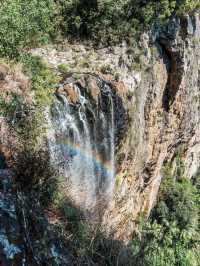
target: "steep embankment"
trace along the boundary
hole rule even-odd
[[[33,50],[33,54],[41,56],[56,68],[61,64],[65,63],[68,68],[75,72],[79,73],[78,80],[83,72],[97,73],[110,83],[112,88],[119,97],[116,107],[116,127],[117,131],[115,135],[116,175],[116,186],[114,199],[109,210],[107,210],[104,219],[104,224],[116,233],[116,237],[127,238],[127,234],[132,232],[134,225],[134,220],[142,210],[148,215],[156,199],[157,192],[162,178],[162,168],[166,162],[176,160],[176,155],[180,156],[183,162],[185,171],[184,175],[190,178],[196,174],[199,168],[199,160],[200,156],[199,143],[199,52],[200,21],[198,12],[186,17],[179,19],[173,19],[165,26],[153,30],[149,35],[145,34],[141,35],[138,45],[128,46],[124,43],[120,46],[97,50],[79,45],[67,47],[65,51],[59,52],[54,48]],[[86,87],[95,92],[95,83],[90,82]]]
[[[100,223],[107,238],[103,240],[108,244],[111,239],[129,241],[140,213],[144,213],[148,216],[155,202],[162,177],[162,170],[165,163],[173,161],[175,170],[180,160],[184,170],[184,175],[190,178],[196,174],[200,165],[200,80],[199,73],[200,51],[200,24],[199,13],[197,12],[179,19],[172,19],[167,26],[156,28],[151,32],[142,34],[137,44],[128,45],[124,42],[120,45],[98,50],[82,45],[67,45],[60,52],[54,47],[33,49],[31,53],[40,56],[47,61],[60,77],[59,82],[51,88],[50,93],[53,97],[50,102],[50,107],[55,100],[59,102],[53,107],[57,112],[57,116],[47,117],[47,107],[43,105],[45,129],[33,150],[37,153],[42,150],[42,154],[26,157],[27,165],[37,159],[33,166],[34,176],[39,173],[33,183],[26,181],[23,173],[19,171],[23,178],[19,179],[21,184],[13,188],[13,198],[11,199],[7,186],[2,186],[2,210],[10,215],[10,208],[16,213],[10,219],[15,220],[20,229],[15,229],[17,233],[21,230],[24,239],[17,240],[11,236],[14,230],[10,222],[7,230],[3,224],[1,243],[5,261],[20,260],[25,259],[29,265],[39,265],[43,262],[57,265],[75,265],[87,262],[88,258],[83,251],[84,246],[92,247],[94,239],[85,232],[74,211],[74,207],[85,214],[80,217],[91,217],[91,221]],[[5,128],[8,121],[4,120],[1,125],[3,141],[2,150],[10,163],[11,168],[16,155],[18,164],[13,169],[19,168],[25,157],[17,156],[23,148],[18,138],[21,133]],[[4,69],[1,80],[2,84],[18,89],[14,94],[22,94],[23,102],[28,106],[34,106],[34,111],[39,106],[33,101],[36,89],[30,99],[21,92],[30,90],[30,85],[24,76],[20,81],[15,81],[15,75]],[[53,204],[47,207],[44,202],[45,189],[52,188],[52,181],[48,178],[48,174],[58,181],[53,187]],[[49,160],[56,163],[58,158],[65,163],[55,167],[43,178],[42,174],[46,169]],[[98,196],[104,192],[103,204],[96,204]],[[15,145],[16,154],[8,144],[10,140],[21,145]],[[97,253],[91,255],[93,261],[99,262],[101,256]],[[33,109],[29,108],[25,117],[31,117]],[[53,145],[52,140],[52,123],[56,124],[56,129],[53,133]],[[8,195],[9,207],[5,208],[6,195]],[[115,171],[115,185],[113,189],[113,171]],[[27,176],[31,179],[31,171],[26,171]],[[5,176],[8,172],[2,171],[0,175]],[[38,190],[38,184],[42,184],[43,188]],[[50,121],[51,132],[48,134]],[[85,154],[77,153],[80,149]],[[42,163],[44,168],[38,168]],[[95,249],[104,249],[99,246]],[[24,112],[20,111],[15,116]],[[76,261],[77,256],[81,261]],[[95,157],[95,163],[91,157]]]

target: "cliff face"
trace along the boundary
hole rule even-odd
[[[129,118],[129,125],[118,152],[118,165],[119,169],[117,179],[119,179],[114,202],[107,214],[109,218],[105,218],[105,223],[109,222],[111,227],[116,229],[116,236],[125,236],[134,226],[134,220],[142,209],[148,215],[155,202],[160,183],[162,179],[162,169],[165,163],[174,161],[174,167],[178,167],[176,158],[180,156],[185,176],[190,178],[196,174],[199,168],[200,149],[199,140],[199,114],[200,110],[199,93],[199,63],[200,57],[199,50],[200,46],[199,37],[200,22],[198,13],[181,19],[180,21],[176,20],[171,21],[166,28],[156,31],[154,36],[155,48],[149,48],[149,44],[143,41],[143,45],[147,47],[147,53],[149,56],[146,70],[140,74],[141,76],[140,82],[134,87],[132,97],[128,99],[124,98]]]
[[[113,112],[114,131],[103,138],[99,132],[98,148],[102,140],[106,140],[112,137],[115,145],[115,184],[108,201],[103,206],[103,211],[99,211],[100,219],[98,219],[105,231],[115,239],[128,241],[135,227],[135,222],[141,212],[148,216],[155,202],[162,177],[162,171],[165,164],[173,161],[174,171],[178,168],[180,163],[186,177],[191,178],[198,172],[200,165],[200,46],[200,22],[199,13],[197,12],[179,19],[173,19],[166,26],[154,28],[149,34],[144,33],[137,44],[128,45],[122,42],[121,46],[105,48],[99,50],[81,45],[73,45],[65,46],[61,52],[54,47],[33,49],[32,54],[42,56],[58,73],[59,65],[65,63],[74,73],[63,74],[63,83],[55,92],[58,98],[64,95],[67,100],[67,104],[71,103],[74,109],[79,111],[74,119],[79,121],[78,124],[86,122],[88,128],[94,124],[100,131],[111,128],[104,125],[95,124],[95,118],[99,117],[98,107],[106,118]],[[42,243],[40,237],[34,238],[31,222],[26,222],[26,219],[34,222],[36,210],[31,210],[30,204],[26,204],[34,195],[22,192],[17,199],[8,197],[8,201],[20,209],[25,208],[25,212],[18,211],[15,216],[21,219],[20,225],[25,233],[26,244],[20,243],[20,248],[12,246],[13,252],[10,256],[5,245],[8,237],[11,245],[13,240],[2,230],[4,237],[0,238],[0,244],[4,247],[5,259],[11,260],[23,250],[23,259],[27,256],[27,250],[34,254],[44,245],[47,249],[32,260],[41,263],[43,256],[46,260],[53,261],[60,260],[60,263],[71,263],[69,255],[65,260],[61,247],[55,247],[51,233],[56,222],[52,217],[52,213],[45,210],[44,214],[39,213],[40,219],[36,219],[36,224],[40,224],[43,220],[40,230],[44,232],[46,242],[51,239],[48,244]],[[111,99],[113,106],[112,111],[106,112],[106,106],[102,104],[103,94],[99,80],[105,81],[112,95]],[[95,134],[91,133],[93,140],[84,143],[87,151],[93,153]],[[84,193],[84,197],[76,199],[78,207],[84,205],[87,197]],[[80,102],[83,96],[92,103],[87,110],[85,103]],[[78,127],[79,136],[82,132],[88,137],[86,128]],[[61,133],[65,135],[65,127],[60,118],[58,128],[64,126]],[[73,134],[67,133],[72,140],[78,129],[73,127]],[[112,161],[110,155],[109,160],[100,158],[106,165]],[[5,201],[7,190],[1,192],[6,195],[1,201]],[[79,149],[84,141],[80,137]],[[80,112],[88,114],[87,120]],[[63,148],[60,144],[56,146],[63,152]],[[11,149],[8,147],[4,147],[4,153]],[[92,165],[93,175],[96,166]],[[39,199],[36,204],[40,210]],[[73,174],[77,167],[74,163]],[[54,137],[59,138],[58,131]],[[112,145],[108,142],[107,149]],[[76,90],[81,87],[81,93]],[[49,228],[44,229],[47,223]],[[80,169],[82,174],[84,169]]]

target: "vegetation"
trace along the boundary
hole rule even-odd
[[[22,96],[14,92],[10,92],[10,99],[8,103],[1,93],[0,104],[0,115],[3,117],[5,117],[10,125],[14,126],[19,123],[22,117],[27,110],[28,107],[24,104],[24,100]]]
[[[30,78],[32,82],[32,89],[35,93],[35,96],[37,107],[41,112],[41,108],[44,108],[52,103],[53,97],[53,92],[58,83],[60,78],[42,61],[40,57],[33,56],[29,55],[23,55],[20,60],[23,65],[24,71]]]
[[[94,0],[90,1],[84,0],[64,0],[66,1],[56,0],[55,2],[59,11],[57,18],[59,22],[59,26],[64,36],[76,38],[88,38],[93,40],[97,43],[108,43],[117,42],[123,38],[136,34],[141,30],[148,27],[157,21],[164,21],[172,15],[177,13],[177,14],[181,15],[198,7],[199,5],[198,1],[192,0],[163,0],[159,1],[151,0],[146,1],[130,0],[120,0],[116,1],[112,0]]]
[[[67,64],[60,64],[59,66],[58,64],[58,69],[61,73],[66,74],[70,72],[70,66]]]
[[[52,103],[54,98],[54,92],[57,85],[59,81],[59,77],[44,63],[42,62],[40,58],[37,57],[27,56],[26,55],[21,58],[21,62],[23,63],[24,71],[29,77],[31,81],[31,92],[34,96],[33,95],[34,100],[31,106],[31,111],[25,119],[23,119],[23,123],[20,129],[20,137],[24,143],[25,153],[30,152],[31,156],[34,156],[32,149],[37,151],[40,146],[42,141],[45,136],[48,125],[45,119],[46,119],[45,114],[49,107]],[[28,163],[28,157],[27,160]]]
[[[52,103],[54,90],[59,82],[59,77],[46,65],[42,62],[40,58],[31,56],[24,53],[25,49],[54,40],[57,34],[72,39],[89,39],[97,43],[109,44],[120,41],[124,38],[129,38],[134,35],[158,22],[163,23],[172,15],[182,15],[200,6],[199,1],[191,0],[163,0],[159,1],[151,0],[90,0],[5,0],[0,3],[0,56],[13,58],[22,64],[24,72],[30,78],[30,84],[21,82],[21,95],[17,89],[6,92],[2,89],[0,96],[0,114],[14,129],[16,135],[20,136],[23,146],[22,150],[15,159],[16,176],[24,187],[40,187],[38,195],[44,208],[50,205],[61,217],[62,229],[70,238],[70,246],[81,265],[94,265],[102,260],[102,265],[118,265],[116,254],[121,247],[118,243],[113,243],[110,239],[105,239],[98,228],[90,228],[82,218],[81,214],[67,199],[58,182],[59,178],[54,179],[55,172],[49,167],[49,156],[43,151],[38,151],[36,147],[44,131],[44,110]],[[166,169],[157,204],[154,209],[148,222],[141,222],[139,233],[134,236],[132,243],[132,252],[131,261],[132,265],[171,266],[175,265],[186,266],[195,266],[199,264],[200,239],[200,176],[191,181],[182,177],[181,163],[177,161],[180,167],[174,176],[171,172],[171,168]],[[143,64],[143,55],[136,51],[135,53],[133,69],[140,69]],[[105,74],[114,73],[110,65],[100,65],[100,71]],[[63,75],[70,71],[70,66],[62,63],[58,68]],[[5,166],[4,158],[0,155],[0,168]],[[120,185],[123,176],[117,176],[116,186]],[[82,61],[80,66],[87,68],[89,63]],[[33,101],[28,102],[28,96],[32,97],[34,93]],[[115,73],[115,79],[119,79],[119,73]],[[4,77],[0,78],[5,81]]]
[[[48,179],[48,181],[38,185],[37,188],[37,195],[40,195],[40,201],[44,209],[52,210],[59,218],[59,221],[56,225],[56,231],[61,233],[59,234],[64,237],[67,242],[67,248],[71,253],[70,255],[73,257],[74,265],[93,265],[97,264],[101,261],[103,265],[115,265],[116,260],[115,255],[118,251],[111,246],[115,244],[111,240],[109,241],[105,238],[98,225],[92,225],[85,220],[84,216],[80,210],[75,206],[73,204],[67,196],[65,184],[65,177],[59,176],[59,177]]]
[[[28,104],[26,100],[27,97],[28,83],[26,78],[21,72],[20,66],[14,62],[2,59],[0,63],[1,81],[2,81],[0,89],[0,116],[6,120],[12,127],[18,126],[22,120],[22,119],[29,110]],[[11,81],[10,83],[11,79],[19,85],[15,87]],[[7,76],[7,81],[5,80]]]
[[[124,249],[128,251],[127,247],[122,246],[119,242],[110,239],[106,239],[99,227],[93,227],[84,221],[83,217],[80,211],[69,202],[62,188],[64,179],[61,177],[55,180],[53,178],[46,186],[42,186],[42,202],[56,209],[63,218],[60,221],[60,230],[71,237],[68,245],[78,265],[92,265],[101,261],[103,265],[125,265],[148,266],[199,266],[200,236],[200,175],[197,175],[192,181],[180,176],[181,171],[177,171],[172,175],[172,167],[166,167],[164,173],[164,178],[159,192],[158,203],[154,208],[148,222],[141,218],[139,225],[138,232],[136,232],[130,245],[132,252],[126,253],[126,258],[122,258],[122,264],[120,264],[121,257],[120,253]]]
[[[21,55],[20,62],[23,67],[23,70],[26,75],[25,77],[22,73],[21,65],[13,62],[4,64],[8,69],[9,75],[11,75],[13,80],[19,83],[19,89],[11,84],[7,92],[5,82],[5,90],[2,86],[0,93],[0,116],[6,119],[7,123],[17,133],[21,143],[30,149],[35,147],[36,148],[45,132],[46,126],[44,114],[47,107],[50,106],[53,100],[53,92],[59,81],[59,79],[56,75],[46,64],[42,62],[40,58],[27,55]],[[28,75],[29,81],[27,78]]]
[[[132,243],[134,256],[133,262],[137,265],[166,266],[178,265],[183,266],[195,266],[199,265],[200,239],[200,224],[199,220],[200,210],[200,189],[199,184],[200,180],[200,176],[197,176],[192,182],[184,178],[178,178],[172,175],[169,167],[165,173],[165,177],[161,186],[158,202],[151,215],[149,221],[145,223],[141,223],[140,233],[135,237]]]
[[[176,14],[181,15],[194,9],[200,6],[199,1],[193,0],[163,0],[159,1],[151,0],[146,1],[134,0],[92,0],[90,1],[84,0],[6,0],[1,2],[0,9],[0,55],[14,57],[18,56],[24,48],[34,46],[40,43],[46,43],[55,38],[59,39],[60,34],[68,38],[91,39],[97,43],[107,43],[116,42],[126,37],[126,38],[136,34],[141,30],[148,27],[157,21],[164,21],[172,15]]]
[[[48,40],[50,36],[53,32],[54,27],[53,16],[54,5],[53,0],[7,0],[1,1],[0,10],[0,52],[1,56],[9,56],[16,57],[24,47],[31,46],[40,42],[44,43]]]
[[[111,66],[107,64],[103,65],[100,67],[100,69],[101,73],[104,74],[114,74],[114,72]]]

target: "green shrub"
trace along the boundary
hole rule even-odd
[[[200,3],[199,1],[191,0],[180,0],[175,2],[177,2],[177,13],[180,14],[184,14],[191,11],[192,10],[194,10],[196,8],[200,8]]]
[[[46,65],[42,62],[40,58],[28,55],[26,55],[21,57],[20,61],[23,67],[24,72],[30,79],[30,84],[29,93],[32,100],[26,107],[26,103],[20,95],[15,95],[11,93],[12,98],[12,102],[5,105],[0,99],[0,112],[4,112],[9,119],[9,125],[11,125],[18,134],[20,141],[28,153],[28,150],[36,150],[39,148],[46,133],[47,128],[47,124],[45,118],[45,110],[52,104],[54,97],[53,98],[55,88],[59,81],[59,79],[51,69]]]
[[[137,32],[145,28],[149,28],[153,23],[157,21],[161,22],[164,21],[172,15],[177,14],[181,15],[194,9],[200,7],[198,1],[192,0],[165,0],[157,1],[151,0],[147,1],[129,0],[120,0],[116,1],[112,0],[94,0],[90,1],[84,0],[67,0],[61,1],[57,0],[56,2],[59,6],[60,14],[60,25],[65,35],[80,38],[89,38],[94,40],[98,43],[109,43],[116,42],[133,34],[135,38]]]
[[[200,225],[199,221],[200,213],[199,177],[196,177],[193,183],[186,179],[177,180],[171,175],[169,175],[169,168],[160,189],[160,190],[158,203],[154,209],[148,222],[142,222],[140,226],[140,234],[134,237],[132,245],[134,258],[133,261],[133,265],[166,266],[173,266],[177,265],[184,266],[197,266],[199,262],[198,255],[200,251]]]
[[[173,14],[177,14],[182,15],[200,6],[199,2],[194,0],[165,0],[157,1],[151,0],[147,1],[129,0],[94,0],[90,1],[86,0],[7,0],[1,1],[0,12],[0,56],[17,57],[23,48],[48,42],[50,38],[60,36],[60,31],[64,36],[82,39],[83,38],[91,39],[98,44],[102,43],[106,44],[120,41],[122,39],[131,36],[136,37],[137,33],[145,28],[149,28],[155,21],[164,21]]]
[[[0,56],[9,56],[13,57],[17,56],[22,49],[27,46],[35,44],[39,42],[45,42],[49,39],[49,35],[53,32],[54,25],[53,20],[53,12],[54,8],[53,0],[7,0],[1,1],[0,10]]]
[[[60,79],[39,57],[29,55],[25,55],[21,57],[21,62],[23,65],[24,71],[30,78],[32,82],[32,89],[35,93],[35,97],[37,105],[37,107],[39,111],[52,103],[53,99],[53,95],[55,88],[57,85]]]
[[[176,222],[177,226],[182,230],[185,230],[196,224],[198,217],[198,194],[196,188],[192,185],[190,181],[184,179],[174,183],[169,189],[169,190],[165,196],[165,200],[158,202],[157,206],[154,210],[152,214],[154,218],[155,218],[162,223],[166,220],[170,222]]]
[[[70,72],[70,66],[67,64],[63,64],[65,63],[58,65],[58,69],[61,73],[66,74]]]

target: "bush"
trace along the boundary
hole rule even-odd
[[[59,66],[58,64],[58,69],[61,73],[66,74],[70,72],[70,66],[67,64],[60,64]]]
[[[189,181],[185,179],[179,182],[175,182],[168,192],[166,196],[165,201],[158,202],[157,206],[154,210],[152,214],[154,218],[162,224],[166,219],[170,222],[176,222],[177,226],[182,230],[186,230],[194,225],[198,219],[198,207],[196,199],[198,196],[196,189]]]
[[[35,44],[39,42],[46,42],[49,38],[50,34],[52,34],[54,26],[53,19],[53,12],[54,8],[53,0],[7,0],[1,1],[0,12],[0,56],[9,56],[13,57],[17,56],[24,47]]]
[[[58,85],[60,78],[47,66],[39,57],[35,56],[27,55],[23,55],[21,58],[21,62],[23,65],[24,71],[30,78],[32,82],[32,89],[35,93],[35,97],[38,111],[42,111],[47,106],[51,105],[51,104],[53,100],[53,94],[57,85]]]
[[[140,226],[140,234],[135,237],[132,244],[133,245],[134,265],[169,266],[177,265],[184,266],[198,266],[198,256],[200,249],[199,240],[200,242],[200,225],[199,221],[200,209],[199,182],[200,178],[196,177],[193,184],[188,180],[184,179],[178,181],[172,176],[170,176],[168,171],[168,176],[166,176],[160,190],[158,203],[152,212],[149,222],[142,222]]]
[[[196,8],[200,8],[200,4],[199,1],[189,0],[180,0],[175,2],[177,2],[177,12],[178,14],[182,14],[192,11],[190,10],[194,10]]]
[[[65,37],[81,38],[91,39],[97,43],[103,43],[105,44],[117,42],[124,38],[134,35],[145,28],[149,28],[155,21],[164,21],[172,15],[177,13],[180,15],[199,7],[198,1],[192,0],[162,0],[158,2],[151,0],[147,1],[129,0],[120,0],[116,1],[112,0],[33,0],[6,0],[1,2],[0,11],[0,55],[14,57],[18,56],[20,52],[23,48],[48,42],[53,37],[59,36],[61,31]]]
[[[164,21],[172,15],[177,13],[181,15],[194,9],[200,7],[198,1],[192,0],[165,0],[157,1],[151,0],[147,1],[129,0],[120,0],[116,1],[112,0],[94,0],[90,1],[84,0],[67,0],[63,1],[57,0],[56,2],[59,7],[60,13],[60,25],[64,34],[68,36],[79,38],[89,38],[94,40],[98,43],[110,43],[117,42],[122,39],[132,35],[136,36],[137,32],[145,28],[149,28],[153,23],[157,21],[161,22]]]

